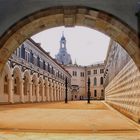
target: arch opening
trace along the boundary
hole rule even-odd
[[[2,46],[0,50],[0,70],[2,71],[3,68],[6,62],[15,49],[25,40],[35,34],[46,29],[47,29],[60,26],[70,27],[75,26],[75,25],[88,27],[99,31],[109,36],[114,40],[120,44],[128,53],[131,57],[139,69],[140,69],[140,50],[138,46],[138,38],[136,32],[133,30],[127,25],[112,15],[109,14],[102,11],[100,11],[86,7],[80,7],[76,6],[78,7],[56,7],[47,9],[34,13],[33,14],[28,16],[21,20],[12,27],[1,37],[0,41],[0,45]],[[2,56],[4,55],[5,57]]]

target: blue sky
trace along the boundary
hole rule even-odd
[[[53,57],[58,53],[60,45],[60,41],[63,31],[67,42],[66,43],[67,50],[70,55],[71,53],[72,60],[74,64],[76,58],[77,64],[82,65],[88,65],[93,64],[97,62],[104,61],[107,51],[110,39],[109,37],[104,34],[92,29],[85,27],[81,27],[77,26],[72,28],[58,27],[49,29],[32,36],[32,39],[36,41],[37,43],[41,43],[41,46],[48,52],[50,52],[50,55]]]

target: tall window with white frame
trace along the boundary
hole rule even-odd
[[[97,86],[97,79],[98,78],[94,77],[94,86]]]
[[[103,85],[103,77],[100,77],[100,84]]]

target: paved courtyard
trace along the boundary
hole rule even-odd
[[[90,105],[85,101],[74,101],[67,104],[62,102],[54,103],[45,103],[27,104],[5,105],[0,105],[0,140],[13,140],[17,139],[28,140],[43,140],[47,138],[47,140],[55,139],[58,140],[67,139],[65,140],[72,139],[79,139],[77,140],[91,139],[108,140],[106,139],[117,140],[122,140],[126,139],[139,140],[140,136],[139,125],[124,116],[106,104],[107,103],[96,101],[92,101]]]

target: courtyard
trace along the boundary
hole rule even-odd
[[[127,139],[140,139],[139,125],[124,116],[118,112],[102,101],[92,101],[90,105],[85,101],[72,101],[67,104],[63,102],[49,103],[24,104],[4,105],[0,105],[0,140],[13,140],[17,139],[34,140],[39,139],[43,140],[47,138],[48,139],[81,139],[104,139],[118,139],[122,140]]]

